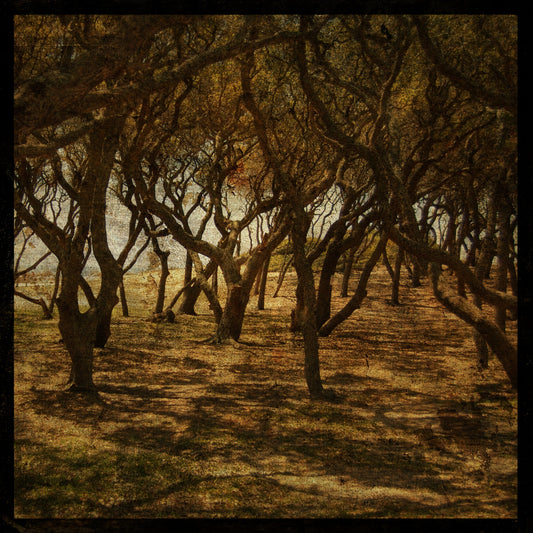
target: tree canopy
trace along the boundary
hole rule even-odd
[[[160,240],[169,237],[185,249],[197,284],[210,301],[217,326],[211,342],[239,341],[252,288],[277,248],[288,238],[298,281],[293,326],[303,334],[307,383],[312,397],[328,396],[320,381],[319,336],[328,334],[364,302],[366,282],[377,262],[394,243],[398,254],[395,278],[404,263],[414,284],[431,283],[437,299],[474,329],[480,349],[487,344],[502,363],[512,383],[516,385],[517,352],[505,334],[506,315],[516,313],[517,201],[517,19],[509,15],[351,15],[142,15],[19,15],[15,17],[14,79],[15,209],[17,237],[26,243],[31,231],[56,258],[62,280],[57,301],[61,333],[72,360],[71,382],[76,389],[92,389],[92,349],[105,344],[118,291],[141,234],[162,263],[157,313],[163,310],[168,254]],[[368,256],[355,294],[340,315],[329,316],[330,281],[340,260],[368,245]],[[111,193],[129,212],[129,231],[119,255],[110,252],[108,206]],[[83,273],[90,255],[97,261],[102,285],[92,298]],[[222,302],[209,279],[220,269],[228,291]],[[451,289],[440,274],[444,265],[456,276],[457,289]],[[78,288],[88,293],[89,310],[80,310]],[[323,233],[314,236],[315,221],[328,212]],[[495,283],[486,282],[494,261]],[[217,232],[215,240],[206,234],[208,225]],[[483,309],[483,304],[494,307],[493,317]],[[324,254],[321,268],[315,261]]]

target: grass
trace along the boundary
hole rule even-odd
[[[288,330],[294,275],[290,272],[280,298],[267,298],[265,312],[256,311],[252,299],[243,330],[243,344],[215,347],[198,342],[211,334],[215,324],[205,301],[199,302],[197,317],[178,316],[175,324],[147,322],[152,295],[142,274],[127,279],[133,317],[121,318],[119,308],[114,314],[111,337],[105,349],[95,350],[95,380],[100,390],[100,403],[61,390],[69,375],[68,356],[58,340],[57,321],[40,320],[38,310],[18,305],[15,316],[15,517],[20,518],[391,518],[420,517],[505,518],[516,517],[516,399],[498,362],[492,359],[488,370],[480,374],[475,365],[475,349],[469,329],[435,303],[427,287],[411,288],[402,280],[402,307],[388,307],[389,282],[385,270],[378,267],[362,308],[328,338],[321,339],[321,368],[325,386],[338,392],[336,403],[310,401],[304,383],[302,341]],[[451,432],[438,416],[443,409],[455,411],[460,430]],[[173,272],[169,295],[180,282],[179,272]],[[274,273],[267,282],[270,295],[277,281]],[[339,309],[345,300],[334,296],[333,307]]]

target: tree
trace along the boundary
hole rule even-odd
[[[415,259],[412,281],[416,284],[428,261],[447,264],[475,295],[502,309],[515,309],[516,301],[512,296],[486,288],[456,254],[433,248],[435,242],[424,242],[429,226],[427,222],[420,224],[414,206],[419,201],[461,174],[456,168],[471,154],[474,143],[467,142],[494,124],[494,118],[485,104],[493,100],[484,92],[479,93],[436,63],[432,55],[428,65],[417,50],[409,21],[403,17],[387,18],[387,25],[395,37],[386,43],[382,39],[372,38],[380,18],[362,17],[333,17],[311,39],[313,55],[306,55],[300,43],[297,58],[302,88],[317,117],[316,128],[325,141],[340,148],[345,157],[354,155],[368,162],[382,199],[391,198],[384,229],[393,241]],[[330,24],[343,29],[353,37],[345,40],[344,56],[353,58],[355,52],[360,60],[354,62],[355,67],[346,66],[346,73],[352,68],[368,69],[369,65],[376,67],[363,78],[370,85],[363,90],[344,77],[338,61],[332,61],[333,52],[326,52],[331,37]],[[341,106],[342,94],[364,95],[359,101],[369,119],[361,124],[369,125],[367,131],[357,130],[348,122],[353,107]],[[509,56],[501,46],[496,55],[503,72],[512,73],[513,51],[511,38]],[[452,49],[455,57],[468,59],[470,53],[464,47],[475,39],[473,32],[463,44]],[[458,242],[453,227],[457,215],[455,211],[449,219],[448,244],[454,247]],[[504,142],[511,153],[515,152],[511,122]],[[321,71],[328,72],[330,92],[317,81]],[[406,77],[416,63],[423,66],[422,77]],[[508,161],[505,151],[493,154],[491,160]],[[498,355],[507,370],[509,359],[504,351]],[[316,20],[303,19],[303,29],[317,24]],[[402,122],[410,127],[410,133],[401,137]],[[390,213],[398,213],[400,231],[394,227],[395,218]],[[508,102],[512,100],[513,83],[510,83]],[[488,329],[476,328],[481,335],[488,335]],[[397,111],[400,101],[404,111]],[[500,249],[507,251],[509,246],[502,245]],[[426,91],[420,93],[420,82]],[[467,227],[465,217],[462,232]]]
[[[62,281],[57,301],[62,336],[72,360],[72,384],[75,389],[92,390],[92,347],[105,345],[110,333],[111,315],[120,289],[126,310],[123,274],[150,243],[162,266],[156,311],[164,310],[169,256],[161,239],[168,236],[186,248],[187,268],[184,286],[167,307],[171,308],[183,293],[182,311],[193,313],[200,290],[207,296],[217,324],[212,342],[239,341],[254,281],[259,291],[258,306],[262,308],[270,256],[283,242],[297,273],[295,324],[304,336],[305,376],[311,397],[324,397],[319,360],[319,336],[328,334],[361,305],[372,270],[382,254],[392,279],[392,303],[398,303],[400,270],[404,265],[414,286],[422,283],[431,263],[430,277],[436,298],[474,329],[480,359],[486,363],[487,344],[500,359],[512,382],[516,382],[514,349],[505,333],[507,314],[516,312],[516,18],[507,16],[465,16],[457,17],[385,15],[245,16],[73,16],[18,16],[15,21],[15,204],[20,242],[29,243],[21,228],[33,233],[57,259]],[[130,214],[127,241],[115,258],[108,244],[106,209],[113,189]],[[347,297],[351,267],[367,247],[368,253],[355,291],[340,312],[331,316],[331,281],[345,257],[343,295]],[[97,295],[83,276],[89,260],[96,262],[102,276]],[[447,266],[453,275],[457,294],[452,293],[436,269]],[[227,284],[224,305],[217,292],[218,268]],[[127,260],[143,230],[147,238],[128,265]],[[398,248],[393,267],[387,256],[388,239]],[[79,287],[85,292],[89,309],[82,312],[78,300]],[[494,321],[485,316],[483,306],[493,306]],[[323,259],[317,281],[312,269]]]
[[[306,134],[308,130],[302,125],[310,123],[309,113],[300,105],[300,109],[296,110],[296,102],[292,103],[292,112],[283,114],[284,108],[261,101],[263,110],[259,105],[252,86],[252,75],[255,65],[254,54],[250,54],[242,61],[240,70],[243,102],[252,118],[262,157],[272,173],[272,191],[279,196],[290,211],[291,220],[290,227],[294,265],[297,276],[297,290],[296,320],[300,327],[304,342],[304,372],[310,396],[314,398],[331,397],[331,393],[323,388],[320,372],[319,351],[316,311],[316,292],[312,267],[306,253],[306,240],[311,221],[310,213],[305,208],[322,193],[328,190],[342,170],[342,161],[340,157],[336,157],[319,150],[315,139]],[[275,75],[270,79],[255,81],[261,95],[267,92],[260,83],[276,83],[280,74],[282,81],[288,71],[277,70],[275,66],[268,72]],[[290,85],[294,74],[285,81],[295,91],[297,85]],[[277,117],[284,116],[286,120],[272,120],[273,110]]]
[[[78,215],[69,217],[72,223],[62,228],[47,219],[43,198],[36,195],[38,190],[36,185],[41,179],[38,167],[34,167],[27,161],[20,161],[16,169],[17,187],[15,193],[15,207],[19,215],[57,257],[60,265],[62,281],[57,303],[59,314],[59,328],[72,362],[70,382],[71,390],[91,391],[95,389],[92,377],[93,363],[93,349],[100,317],[110,312],[116,302],[116,290],[122,274],[108,248],[105,223],[105,195],[114,160],[121,124],[113,120],[92,130],[87,149],[87,168],[84,176],[74,176],[72,182],[66,184],[71,199],[71,214],[75,208]],[[90,238],[92,250],[101,270],[102,278],[99,294],[86,312],[81,312],[78,303],[78,292],[86,259],[85,252]]]

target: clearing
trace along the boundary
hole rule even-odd
[[[371,277],[364,306],[321,343],[321,369],[325,387],[334,389],[340,398],[335,403],[309,401],[303,373],[302,338],[289,332],[290,310],[294,304],[294,274],[288,274],[279,297],[270,299],[278,273],[270,273],[265,311],[256,311],[256,297],[250,301],[240,345],[213,347],[200,343],[214,331],[213,318],[204,300],[197,306],[198,316],[177,316],[175,324],[147,322],[146,318],[155,299],[154,273],[126,275],[131,318],[123,318],[117,305],[107,347],[95,351],[95,379],[103,401],[96,404],[60,390],[68,379],[68,355],[60,342],[56,321],[41,320],[38,310],[16,299],[15,321],[15,518],[332,518],[339,517],[376,518],[436,517],[449,518],[516,518],[517,460],[517,399],[499,362],[493,357],[483,374],[477,369],[471,329],[437,303],[425,279],[423,287],[413,288],[403,279],[398,307],[389,306],[390,279],[381,265]],[[168,297],[180,286],[182,273],[174,270],[169,280]],[[338,309],[344,302],[334,284],[333,308]],[[516,336],[516,322],[509,322],[509,328]]]

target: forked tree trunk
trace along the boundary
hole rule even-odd
[[[229,258],[228,262],[220,266],[221,270],[224,276],[227,290],[226,302],[220,319],[217,325],[217,329],[215,335],[215,342],[223,342],[229,339],[238,341],[241,334],[245,313],[253,287],[254,282],[257,276],[271,252],[258,250],[249,258],[242,277],[233,263],[233,259]],[[274,240],[274,245],[276,240],[280,239],[279,234]]]
[[[117,291],[123,275],[123,270],[109,249],[107,233],[106,212],[106,197],[107,187],[113,166],[115,153],[118,145],[119,137],[125,118],[120,118],[107,125],[103,125],[91,131],[89,136],[90,142],[88,150],[87,174],[91,176],[91,180],[94,185],[91,208],[91,237],[92,249],[101,273],[101,285],[94,308],[97,315],[96,331],[91,339],[96,347],[104,347],[111,333],[110,329],[111,317],[113,309],[118,302]]]
[[[194,283],[183,290],[183,296],[182,301],[178,309],[178,313],[196,316],[195,307],[197,301],[202,291],[201,285],[198,283]],[[214,261],[210,260],[206,266],[204,273],[207,281],[213,274],[217,265]],[[190,254],[188,252],[186,263],[186,270],[184,280],[184,285],[190,283],[192,274],[192,270],[189,276],[187,264],[190,259],[192,269],[192,261]]]
[[[370,219],[366,219],[365,223],[355,225],[350,236],[345,237],[347,229],[345,225],[339,226],[335,231],[332,238],[329,242],[327,248],[321,271],[316,302],[317,324],[317,330],[329,319],[331,315],[332,279],[336,272],[338,263],[343,253],[349,248],[350,250],[347,262],[348,270],[344,270],[343,288],[348,288],[349,272],[351,271],[355,257],[355,252],[359,249],[365,234],[365,229],[368,225]]]
[[[61,296],[56,300],[59,313],[59,328],[63,341],[71,360],[71,369],[68,385],[68,389],[72,391],[91,392],[97,390],[93,381],[93,355],[94,339],[98,318],[93,307],[82,314]]]

